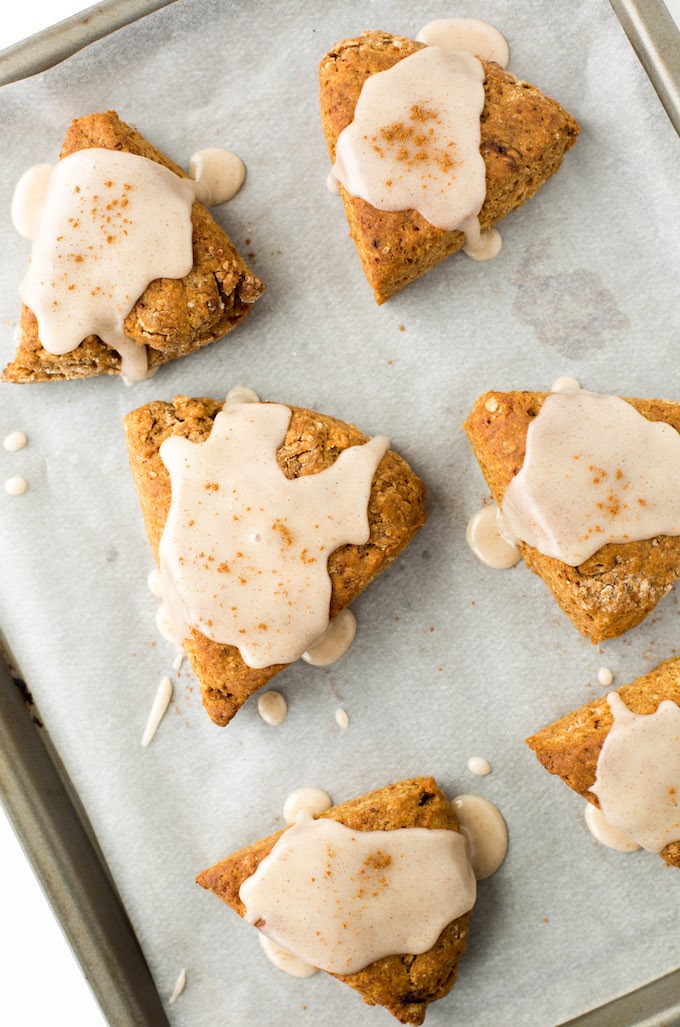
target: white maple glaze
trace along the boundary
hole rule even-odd
[[[303,815],[285,832],[254,873],[241,885],[240,896],[246,907],[245,920],[258,926],[267,936],[306,963],[334,973],[353,973],[389,953],[421,953],[430,949],[445,926],[473,907],[476,894],[476,884],[462,835],[454,831],[413,828],[384,831],[354,831],[330,819],[313,820]]]
[[[581,386],[577,379],[570,376],[565,375],[557,378],[551,386],[550,391],[553,392],[560,392],[570,390],[578,390]]]
[[[330,621],[324,634],[309,647],[302,655],[302,659],[311,665],[318,666],[327,666],[337,661],[350,647],[356,634],[356,620],[350,609],[346,608]]]
[[[488,61],[493,61],[505,68],[509,61],[509,48],[507,42],[499,30],[486,22],[471,18],[449,18],[432,20],[416,34],[416,40],[429,45],[436,45],[448,50],[461,50]]]
[[[415,209],[434,226],[450,231],[458,229],[473,237],[478,226],[477,217],[486,196],[485,165],[480,153],[480,116],[484,103],[484,72],[478,59],[462,52],[450,53],[438,47],[424,47],[383,72],[371,75],[364,84],[351,122],[338,137],[333,174],[350,194],[361,197],[378,209],[392,211]]]
[[[157,689],[143,734],[141,743],[143,747],[148,746],[155,735],[159,725],[172,699],[173,689],[172,683],[169,677],[163,675]]]
[[[345,709],[339,707],[335,711],[334,717],[337,725],[342,729],[348,728],[350,722],[348,713]]]
[[[159,452],[171,476],[172,502],[158,551],[164,601],[175,627],[174,637],[186,638],[191,625],[218,642],[237,646],[248,666],[260,668],[297,659],[328,627],[331,584],[327,569],[328,556],[342,544],[363,544],[369,537],[367,506],[374,472],[389,443],[381,436],[343,451],[333,465],[320,472],[289,480],[278,466],[275,453],[283,441],[291,416],[290,409],[279,404],[227,403],[216,417],[209,439],[199,444],[175,436],[164,441]]]
[[[257,706],[258,714],[269,726],[279,726],[285,721],[287,714],[287,703],[285,697],[279,692],[275,690],[269,690],[258,695]]]
[[[183,652],[183,633],[177,631],[177,624],[171,615],[169,608],[163,598],[157,609],[155,619],[156,627],[161,637],[172,645],[175,649],[177,653]]]
[[[17,496],[26,492],[28,488],[28,484],[25,478],[17,475],[6,479],[4,483],[4,490],[8,495]]]
[[[476,225],[472,224],[466,228],[466,241],[463,247],[463,252],[472,259],[478,261],[486,261],[495,258],[500,252],[502,248],[502,238],[498,230],[492,228],[482,234],[477,220]]]
[[[680,435],[668,424],[647,420],[628,403],[618,397],[597,395],[581,389],[550,394],[528,428],[524,465],[506,488],[502,504],[504,523],[510,533],[546,554],[574,567],[582,563],[605,544],[680,534],[680,492],[675,485],[680,473]]]
[[[11,206],[11,216],[13,227],[23,237],[30,240],[35,238],[39,221],[42,211],[53,166],[49,164],[37,164],[27,169],[19,179],[14,190]]]
[[[185,989],[187,981],[187,973],[185,968],[182,968],[179,973],[172,992],[168,1000],[169,1005],[174,1004]]]
[[[477,776],[487,776],[491,771],[491,766],[485,758],[477,756],[469,758],[467,765],[468,770]]]
[[[659,852],[669,843],[680,839],[680,709],[673,701],[663,700],[653,714],[643,715],[631,712],[617,693],[612,691],[607,698],[614,719],[598,758],[596,780],[591,790],[597,796],[604,819],[648,851]]]
[[[507,569],[516,565],[521,558],[521,553],[517,544],[504,536],[502,532],[503,521],[501,511],[495,503],[481,508],[468,522],[466,530],[466,540],[475,556],[486,565],[495,569]]]
[[[260,401],[259,396],[252,388],[245,386],[235,386],[227,392],[225,400],[228,403],[255,403]]]
[[[162,592],[159,572],[155,566],[148,574],[147,579],[147,586],[150,592],[157,598],[162,598]]]
[[[311,976],[318,972],[318,968],[314,967],[295,956],[261,932],[258,932],[259,941],[264,953],[272,964],[292,977],[303,979]]]
[[[189,174],[194,183],[194,191],[196,198],[206,207],[215,206],[226,202],[234,197],[240,189],[245,179],[246,170],[242,160],[235,154],[225,149],[213,147],[201,149],[192,155],[189,166]]]
[[[485,879],[497,871],[504,861],[507,852],[508,842],[507,828],[501,813],[495,805],[488,800],[476,795],[464,794],[456,797],[452,802],[461,831],[468,840],[470,860],[477,880]]]
[[[283,812],[284,818],[287,824],[292,824],[302,812],[314,817],[332,806],[331,797],[323,790],[311,787],[302,787],[291,792],[284,801]],[[294,977],[301,978],[306,978],[318,972],[317,968],[303,961],[273,941],[262,932],[258,932],[259,941],[266,956],[276,967]]]
[[[286,823],[293,824],[302,811],[310,816],[316,816],[331,807],[332,803],[331,797],[321,789],[307,786],[295,790],[288,795],[283,805],[283,813]]]
[[[193,265],[191,208],[195,197],[191,185],[160,164],[133,154],[91,147],[61,159],[52,170],[33,244],[30,265],[20,287],[21,299],[37,317],[41,346],[51,354],[72,352],[88,335],[95,335],[121,355],[121,374],[132,382],[148,375],[146,348],[125,336],[123,321],[152,279],[185,277]]]
[[[22,431],[13,431],[6,436],[3,442],[4,449],[9,452],[18,452],[26,446],[27,442],[27,437]]]
[[[600,809],[591,803],[586,803],[585,816],[586,825],[594,838],[601,844],[616,851],[627,852],[638,851],[641,847],[629,837],[606,821]]]

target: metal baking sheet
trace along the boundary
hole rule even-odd
[[[26,695],[19,690],[17,681],[3,667],[0,671],[0,784],[3,802],[31,860],[50,895],[55,910],[110,1022],[159,1025],[167,1022],[145,962],[107,870],[61,768],[34,708],[27,708]],[[166,4],[152,0],[104,3],[0,54],[0,84],[38,73],[110,32]],[[611,1],[676,128],[680,82],[677,61],[677,32],[662,4]],[[627,1026],[658,1027],[680,1023],[680,970],[616,1001],[569,1022],[584,1027]],[[45,795],[57,795],[57,801],[45,802]],[[78,846],[71,848],[68,838],[77,838]]]
[[[47,29],[13,45],[0,52],[0,86],[40,73],[66,59],[87,45],[122,27],[131,23],[154,11],[166,6],[176,0],[105,0]]]
[[[112,1024],[163,1027],[169,1022],[131,924],[88,825],[86,816],[73,792],[24,681],[11,674],[8,665],[0,657],[0,797],[19,840],[108,1021]]]
[[[675,23],[662,0],[609,0],[637,55],[650,78],[664,107],[676,130],[680,133],[680,36]]]

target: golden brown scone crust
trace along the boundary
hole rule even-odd
[[[446,995],[453,986],[457,973],[459,959],[466,947],[466,938],[470,916],[469,911],[447,926],[433,947],[421,955],[394,955],[376,961],[353,975],[333,975],[359,992],[367,1004],[383,1006],[403,1024],[422,1024],[428,1003]],[[432,777],[423,777],[398,782],[330,809],[320,815],[340,822],[354,830],[389,830],[414,827],[459,830],[452,805]],[[196,880],[201,886],[213,892],[240,915],[244,916],[245,908],[239,897],[239,889],[244,880],[253,874],[283,832],[280,831],[247,847],[201,873]]]
[[[345,545],[332,553],[327,564],[332,585],[330,615],[334,617],[353,600],[402,551],[425,521],[425,487],[402,458],[390,450],[382,459],[374,476],[368,507],[370,538],[364,546]],[[196,443],[207,438],[222,404],[211,400],[176,396],[172,404],[156,401],[134,410],[125,419],[126,437],[131,467],[151,548],[157,560],[160,540],[170,506],[171,492],[169,475],[159,455],[160,444],[170,435],[180,435]],[[215,643],[195,629],[184,644],[193,669],[201,685],[203,703],[213,722],[225,726],[247,698],[287,665],[276,665],[262,669],[248,668],[236,647]],[[343,449],[368,441],[355,427],[328,416],[299,408],[292,408],[292,417],[284,443],[277,453],[278,464],[288,479],[318,472],[331,465]]]
[[[250,270],[224,232],[200,203],[195,202],[192,209],[194,266],[185,278],[176,280],[164,278],[152,281],[125,320],[125,334],[139,344],[148,346],[149,368],[190,353],[224,336],[246,315],[263,290],[263,284]],[[2,380],[20,383],[77,378],[120,373],[120,356],[96,336],[88,336],[74,351],[61,355],[50,354],[39,344],[37,319],[30,309],[22,305],[20,339],[14,361],[4,370]],[[187,177],[182,169],[153,146],[136,130],[122,121],[113,110],[74,119],[66,135],[60,159],[82,149],[95,147],[129,152],[162,164],[181,177]]]
[[[518,80],[495,63],[482,61],[486,75],[484,108],[481,117],[481,153],[486,164],[487,195],[479,217],[483,232],[531,197],[548,178],[559,169],[564,153],[574,144],[580,130],[575,120],[557,103],[527,83]],[[465,240],[461,231],[447,232],[433,226],[416,211],[383,212],[341,189],[347,219],[364,271],[379,304],[461,248]],[[319,70],[321,119],[332,163],[339,134],[353,119],[355,107],[365,80],[372,74],[386,70],[424,46],[420,43],[379,31],[371,31],[340,43],[322,59]]]
[[[560,606],[582,634],[588,636],[593,643],[618,636],[639,624],[665,595],[680,576],[680,537],[658,536],[650,540],[606,545],[581,565],[574,568],[523,543],[519,545],[526,565],[544,580]],[[528,426],[539,411],[547,394],[526,392],[489,392],[479,397],[464,427],[494,500],[500,505],[506,488],[523,464]],[[625,399],[650,421],[664,421],[680,432],[680,404],[659,400]]]
[[[606,696],[589,704],[548,726],[526,741],[544,767],[552,774],[559,775],[565,783],[585,799],[599,807],[596,795],[588,790],[595,783],[597,762],[606,737],[613,723],[613,719]],[[615,691],[633,713],[646,715],[654,713],[663,700],[671,700],[680,706],[680,657],[674,657],[657,666],[654,670]],[[659,853],[668,864],[680,867],[680,841],[674,841]]]

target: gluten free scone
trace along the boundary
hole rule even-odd
[[[369,1005],[382,1005],[403,1024],[422,1024],[429,1003],[447,995],[456,980],[459,960],[466,947],[470,915],[476,896],[475,879],[452,805],[433,778],[421,777],[396,783],[334,807],[312,819],[308,817],[227,857],[198,876],[198,884],[210,891],[275,942],[354,988]]]
[[[35,233],[31,263],[21,286],[23,302],[16,355],[3,374],[4,381],[23,383],[87,377],[102,374],[121,374],[130,381],[146,377],[163,363],[188,354],[223,337],[243,319],[262,292],[264,286],[239,255],[229,238],[197,198],[196,183],[178,166],[111,110],[75,119],[67,131],[60,158],[51,172],[41,215]]]
[[[381,435],[369,440],[358,429],[322,413],[273,403],[217,401],[176,396],[172,403],[155,401],[130,412],[125,421],[128,452],[150,545],[160,570],[161,591],[175,640],[183,645],[200,685],[204,707],[215,723],[225,726],[248,697],[317,641],[331,622],[405,547],[425,521],[425,490],[421,481]]]
[[[600,810],[606,823],[638,846],[659,854],[669,865],[680,866],[680,659],[674,656],[649,673],[549,725],[526,741],[548,773],[558,775],[573,790]]]
[[[471,255],[483,258],[478,232],[487,233],[497,221],[529,199],[560,166],[565,153],[574,143],[580,130],[575,120],[554,100],[504,70],[498,63],[379,31],[371,31],[339,43],[322,59],[319,70],[321,119],[335,173],[340,180],[343,201],[351,235],[377,302],[381,303],[452,254],[470,243]],[[467,105],[460,116],[447,92],[450,80],[461,85],[477,113],[476,142],[466,121]],[[370,102],[370,128],[357,130],[358,144],[363,139],[366,150],[339,153],[358,114]],[[378,165],[368,186],[368,173],[354,185],[356,170],[378,154]],[[419,202],[399,199],[395,191],[412,172],[416,183],[408,186]],[[398,65],[403,66],[405,83],[390,81],[381,92],[377,87],[383,73],[394,77]],[[471,203],[450,220],[461,190],[472,193]],[[434,193],[442,196],[444,213],[423,213]],[[406,63],[419,61],[424,66],[406,74]],[[365,99],[367,83],[378,95]],[[468,166],[475,181],[467,182]],[[394,96],[402,97],[397,109]]]
[[[491,493],[502,514],[503,530],[515,539],[526,565],[543,579],[559,604],[581,633],[596,642],[623,634],[640,623],[667,593],[680,576],[680,508],[674,487],[680,468],[680,404],[662,400],[610,397],[575,389],[563,393],[487,392],[478,399],[464,427]]]

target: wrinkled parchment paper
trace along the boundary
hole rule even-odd
[[[0,385],[0,435],[23,429],[30,445],[19,453],[0,452],[0,474],[26,476],[30,490],[19,498],[0,493],[0,626],[86,808],[163,996],[169,996],[180,968],[187,968],[187,989],[168,1010],[173,1025],[390,1023],[389,1014],[363,1006],[355,994],[322,973],[304,982],[287,977],[265,961],[255,932],[193,881],[202,868],[281,825],[281,806],[289,791],[304,784],[322,787],[338,802],[402,777],[431,772],[451,795],[472,790],[498,804],[508,823],[511,849],[501,871],[482,884],[458,983],[449,997],[431,1007],[427,1024],[553,1026],[679,966],[680,874],[650,854],[618,855],[596,844],[583,825],[583,802],[543,771],[523,742],[524,737],[603,691],[596,673],[605,664],[621,686],[674,653],[680,641],[677,598],[671,594],[640,628],[599,648],[577,635],[542,584],[522,566],[500,573],[478,564],[465,545],[465,525],[487,493],[460,426],[477,395],[490,387],[543,389],[566,373],[594,391],[678,399],[678,140],[606,0],[551,5],[481,0],[472,7],[384,0],[322,4],[180,0],[114,34],[41,76],[2,89],[3,165],[1,207],[2,360],[10,359],[29,244],[14,234],[8,215],[13,185],[27,166],[54,160],[71,117],[111,107],[183,166],[197,148],[224,145],[243,157],[249,173],[240,195],[214,214],[268,285],[266,295],[228,340],[162,369],[152,380],[128,389],[116,378],[27,386]],[[430,521],[401,559],[355,603],[359,637],[340,663],[323,670],[296,663],[272,683],[289,701],[289,717],[279,729],[264,724],[251,701],[225,730],[207,720],[190,670],[172,671],[173,652],[157,635],[146,577],[152,565],[127,465],[121,420],[129,408],[178,393],[221,397],[236,384],[252,386],[262,398],[315,408],[355,423],[367,434],[385,433],[428,484]],[[379,309],[362,275],[338,198],[326,192],[327,155],[318,119],[316,70],[319,58],[339,40],[371,27],[413,36],[430,18],[470,14],[496,24],[510,40],[511,70],[560,100],[579,119],[583,134],[558,175],[500,226],[505,245],[498,259],[482,265],[457,255]],[[168,672],[174,681],[174,701],[148,749],[139,743],[158,682]],[[471,755],[486,756],[494,771],[477,779],[465,769]],[[346,731],[333,718],[339,705],[350,714]]]

